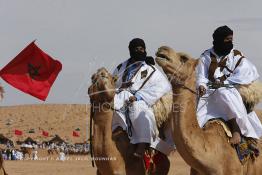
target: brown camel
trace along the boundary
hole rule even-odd
[[[52,155],[57,154],[58,155],[59,154],[59,150],[58,150],[54,148],[50,148],[47,150],[48,154],[48,155]]]
[[[105,69],[101,67],[92,77],[92,85],[89,87],[88,92],[90,97],[91,105],[91,115],[94,121],[94,130],[93,141],[94,157],[97,168],[98,169],[97,174],[106,175],[114,175],[118,174],[120,175],[124,174],[131,175],[145,175],[145,169],[144,164],[142,159],[134,157],[133,154],[135,150],[135,145],[129,143],[129,140],[127,135],[121,128],[117,128],[112,134],[112,123],[113,111],[112,106],[115,93],[115,87],[114,80],[111,74]],[[164,168],[162,167],[158,168],[160,172],[157,174],[162,175],[167,174],[169,167]],[[166,158],[163,162],[167,162],[164,166],[168,165],[170,161]]]
[[[32,153],[33,149],[33,148],[26,147],[22,147],[20,148],[22,153],[23,153],[24,158],[24,160],[27,153],[30,160],[31,156]]]
[[[3,166],[4,161],[2,156],[2,152],[0,150],[1,155],[0,153],[0,175],[8,175],[5,170]]]
[[[215,123],[211,124],[206,129],[201,129],[198,124],[196,114],[196,95],[194,92],[196,88],[195,81],[195,68],[198,63],[198,61],[183,53],[176,53],[172,48],[165,46],[159,48],[156,54],[156,62],[161,66],[171,82],[174,96],[173,101],[173,120],[174,138],[177,149],[183,158],[191,167],[191,175],[258,175],[262,175],[262,160],[261,156],[257,157],[255,161],[249,160],[246,164],[242,165],[239,160],[235,150],[228,142],[228,139],[221,125]],[[262,149],[261,142],[259,144],[260,151]]]

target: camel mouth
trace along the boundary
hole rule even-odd
[[[158,59],[170,61],[171,59],[167,56],[166,55],[161,53],[157,53],[156,55]]]
[[[101,75],[96,76],[98,77],[92,78],[92,84],[94,84],[99,81],[110,81],[110,77],[107,75],[99,74]]]

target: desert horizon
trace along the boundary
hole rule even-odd
[[[0,134],[2,134],[14,142],[18,141],[22,141],[28,137],[30,137],[39,142],[51,140],[55,135],[59,136],[67,142],[72,143],[83,143],[88,141],[89,137],[89,124],[90,120],[89,116],[90,104],[27,104],[26,105],[4,106],[0,106]],[[20,130],[24,133],[20,136],[15,135],[15,129]],[[262,109],[257,109],[256,111],[261,120],[262,113]],[[77,131],[79,135],[78,137],[73,136],[73,131]],[[42,131],[48,132],[48,137],[42,135]],[[33,133],[28,132],[30,131],[34,131]]]

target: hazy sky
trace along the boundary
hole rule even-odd
[[[73,0],[0,0],[0,68],[2,68],[33,40],[37,39],[36,44],[43,50],[53,57],[61,61],[63,65],[63,69],[55,82],[45,103],[85,103],[89,101],[86,95],[87,88],[90,84],[90,77],[98,68],[103,66],[111,70],[121,62],[129,57],[128,46],[129,41],[136,36],[145,39],[148,54],[152,56],[160,45],[168,45],[179,51],[186,52],[197,58],[201,53],[212,45],[212,33],[216,27],[226,24],[234,30],[234,44],[240,50],[255,64],[262,76],[262,23],[261,0],[244,1],[238,0],[222,0],[218,1],[212,0],[195,1],[183,0],[167,0],[163,1],[155,0],[133,1],[115,0],[107,1]],[[1,105],[10,105],[44,103],[39,100],[16,89],[6,83],[1,78],[0,82],[6,90],[5,97]]]

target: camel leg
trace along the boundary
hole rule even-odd
[[[145,175],[145,169],[143,159],[140,159],[133,156],[133,154],[135,150],[135,145],[130,144],[130,141],[125,131],[120,127],[117,127],[113,132],[113,136],[112,136],[117,148],[121,154],[125,161],[126,169],[126,173],[129,175]]]
[[[102,175],[97,168],[96,175]]]
[[[127,157],[128,161],[126,165],[127,165],[127,174],[130,175],[145,175],[146,173],[144,162],[143,158],[138,158],[133,155],[133,153],[134,153],[136,149],[136,145],[130,144],[127,151],[127,155],[128,155]]]
[[[190,175],[200,175],[196,170],[191,167],[190,171]]]
[[[191,167],[190,171],[190,175],[224,175],[225,173],[224,173],[221,171],[211,172],[213,173],[210,172],[207,174],[207,172],[203,173],[205,174],[202,174],[198,172],[194,169]],[[238,175],[242,173],[237,172],[239,173],[232,173],[227,171],[228,173],[225,174],[227,174],[234,175]]]
[[[155,174],[160,175],[167,175],[169,171],[170,166],[170,162],[167,156],[164,154],[160,152],[156,153],[159,154],[156,156],[160,156],[160,158],[159,163],[158,161],[155,168]]]
[[[130,144],[130,141],[126,133],[121,127],[117,127],[113,132],[112,138],[115,143],[117,148],[121,154],[124,159],[125,159],[127,154],[126,153],[126,149],[127,151]],[[125,161],[127,161],[126,159]]]
[[[6,175],[3,169],[4,168],[0,168],[0,175]]]
[[[6,172],[4,167],[2,167],[4,174],[4,175],[8,175]]]
[[[128,175],[145,175],[146,173],[143,159],[135,157],[131,154],[132,155],[128,155],[130,156],[129,161],[126,168],[127,174]],[[133,150],[132,154],[134,152]]]

